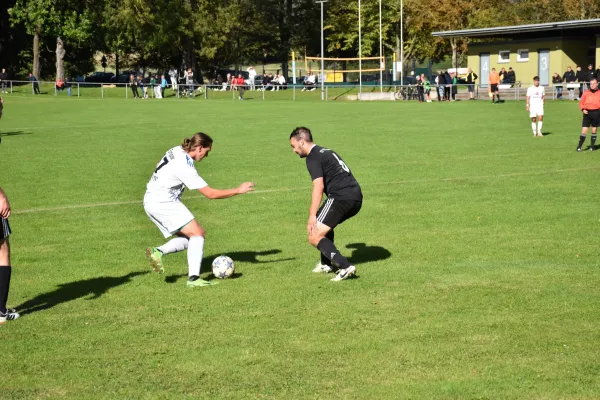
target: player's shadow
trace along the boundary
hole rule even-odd
[[[3,136],[12,136],[23,135],[27,135],[32,134],[31,132],[17,131],[1,132],[0,130],[0,137]]]
[[[543,137],[544,136],[547,136],[552,134],[552,132],[542,132]]]
[[[348,258],[349,262],[354,265],[361,264],[383,260],[390,258],[392,253],[383,247],[379,246],[370,246],[363,243],[353,243],[345,246],[350,249],[353,249],[352,253]]]
[[[268,259],[264,260],[257,257],[262,257],[269,256],[281,253],[282,251],[278,249],[270,249],[272,250],[258,251],[241,251],[218,254],[211,255],[203,257],[201,273],[211,272],[211,265],[214,259],[223,254],[231,258],[235,262],[242,262],[256,264],[262,264],[286,261],[294,260],[296,258],[284,258]],[[175,283],[181,278],[187,276],[187,274],[173,274],[175,275],[170,275],[165,278],[165,282],[170,283]],[[230,278],[238,278],[243,275],[240,273],[234,273]],[[209,280],[214,279],[212,274],[205,279]]]
[[[23,315],[48,309],[60,304],[86,297],[90,301],[98,298],[104,294],[110,289],[128,283],[137,276],[146,274],[150,272],[133,272],[126,275],[118,277],[105,277],[95,278],[77,281],[59,285],[57,289],[39,295],[32,299],[27,301],[15,308]]]

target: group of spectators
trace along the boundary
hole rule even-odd
[[[571,84],[579,83],[579,94],[576,100],[580,100],[582,95],[590,81],[594,79],[600,80],[600,66],[596,69],[594,69],[593,65],[589,64],[586,71],[582,70],[581,66],[576,66],[576,72],[572,70],[571,66],[568,67],[566,72],[561,77],[558,73],[554,73],[552,79],[552,84],[556,87],[558,100],[563,98],[563,89],[564,83]],[[569,88],[567,85],[567,89],[569,92],[569,100],[575,100],[574,91],[573,87]]]
[[[128,82],[131,88],[134,99],[146,99],[149,97],[148,92],[148,88],[153,91],[155,98],[160,99],[164,98],[165,89],[168,85],[166,78],[164,74],[160,75],[151,75],[149,83],[145,83],[142,75],[137,76],[137,79],[134,74],[130,74],[129,82]]]

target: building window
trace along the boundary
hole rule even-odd
[[[525,62],[529,61],[529,50],[527,49],[519,49],[517,52],[517,62]]]
[[[500,50],[498,56],[498,63],[509,63],[510,61],[510,51],[508,50]]]

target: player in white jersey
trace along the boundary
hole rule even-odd
[[[529,87],[527,91],[526,104],[526,110],[529,111],[529,115],[531,119],[531,123],[533,135],[539,137],[543,137],[542,129],[544,110],[544,102],[545,92],[544,87],[540,86],[539,76],[535,76],[533,79],[534,83],[533,86]],[[537,127],[535,126],[537,121]]]
[[[155,271],[163,273],[162,256],[168,254],[188,249],[188,276],[187,287],[210,286],[211,282],[199,279],[201,265],[203,254],[205,231],[199,224],[191,213],[180,200],[185,187],[192,190],[197,190],[209,199],[223,199],[253,190],[254,184],[250,182],[242,183],[238,188],[222,190],[212,188],[199,176],[194,164],[206,157],[211,150],[213,141],[209,136],[203,133],[196,133],[190,138],[186,138],[181,145],[168,150],[164,156],[158,163],[154,172],[147,186],[147,190],[144,197],[144,208],[150,219],[154,222],[165,237],[176,236],[162,246],[147,248],[146,254]]]

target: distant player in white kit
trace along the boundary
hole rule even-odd
[[[253,190],[254,184],[250,182],[242,183],[238,188],[221,190],[212,188],[199,176],[194,164],[206,157],[211,150],[213,141],[209,136],[203,133],[196,133],[190,138],[186,138],[181,145],[168,150],[164,156],[159,162],[147,186],[147,190],[144,197],[144,208],[147,214],[166,238],[176,236],[161,246],[148,248],[145,252],[155,271],[163,273],[162,256],[188,249],[188,287],[210,286],[211,282],[199,279],[204,244],[205,230],[201,227],[192,214],[180,200],[185,187],[192,190],[197,190],[209,199],[222,199],[245,193]]]
[[[531,119],[531,123],[533,135],[537,137],[543,137],[542,129],[544,110],[544,102],[545,92],[544,87],[540,87],[539,77],[535,76],[533,79],[534,83],[533,86],[529,87],[527,91],[526,104],[526,110],[529,111],[529,115]],[[535,126],[537,121],[537,127]]]

